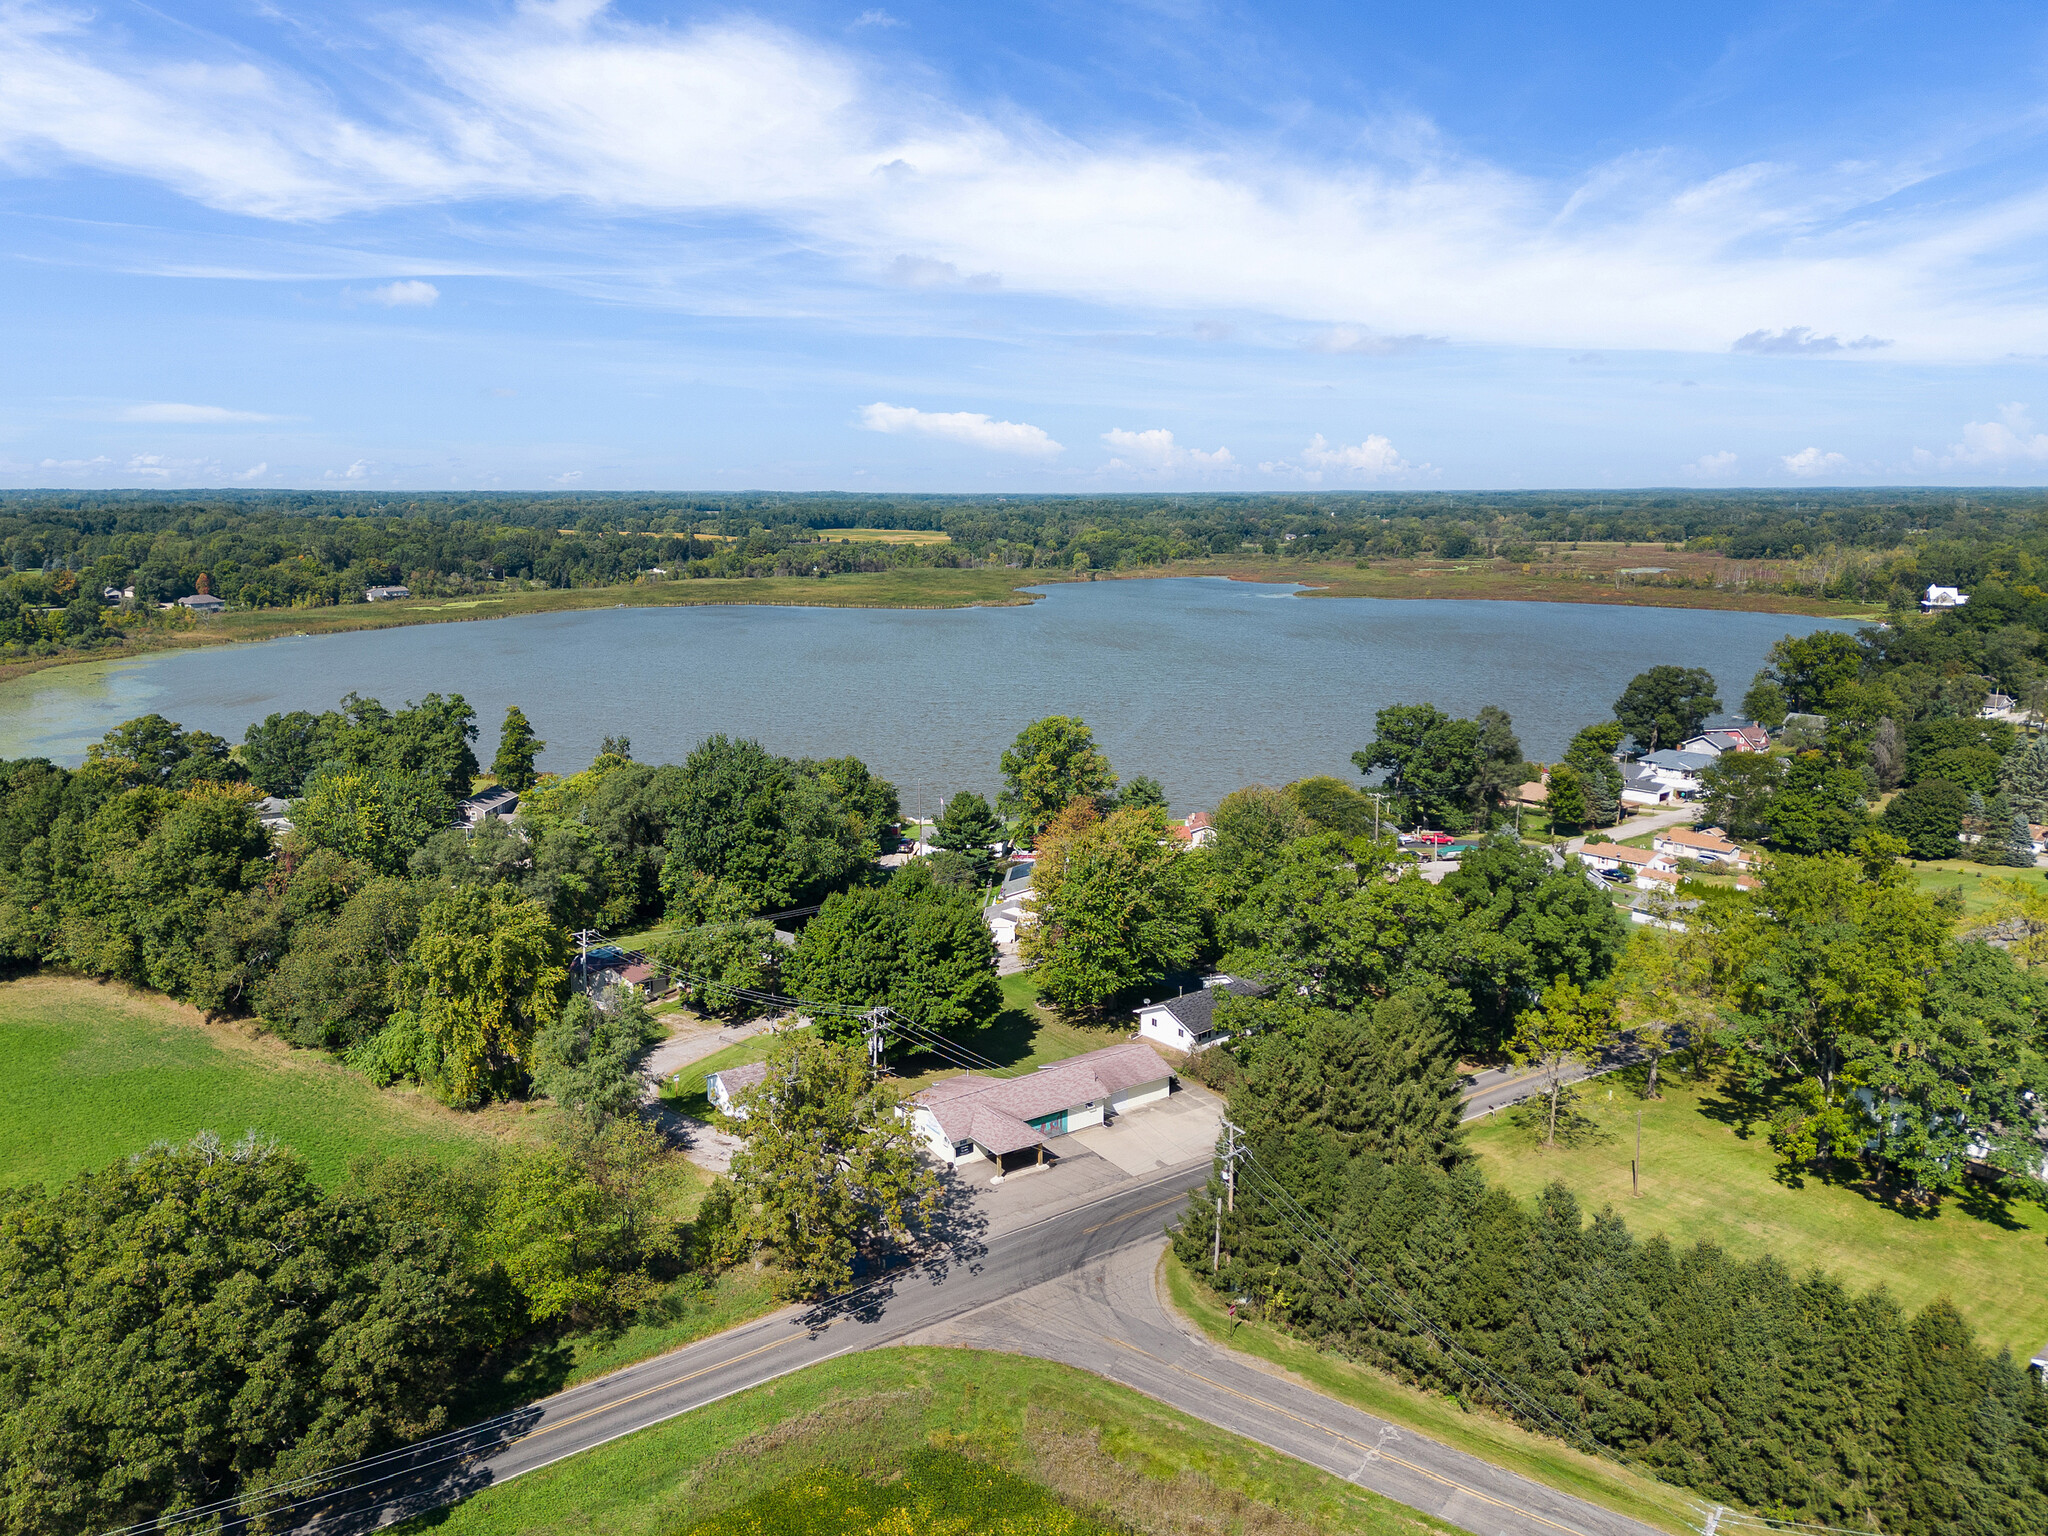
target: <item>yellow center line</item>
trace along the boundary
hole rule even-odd
[[[783,1338],[720,1362],[693,1371],[624,1397],[615,1399],[566,1418],[545,1424],[510,1443],[521,1444],[555,1432],[597,1415],[605,1413],[648,1396],[667,1390],[703,1376],[738,1364],[772,1350],[810,1336],[806,1334],[790,1334]]]
[[[1184,1195],[1177,1195],[1165,1200],[1123,1214],[1083,1230],[1082,1235],[1089,1235],[1105,1228],[1167,1206],[1175,1204],[1186,1198]]]
[[[1380,1460],[1391,1462],[1450,1489],[1571,1536],[1585,1536],[1576,1529],[1458,1482],[1453,1479],[1358,1440],[1337,1430],[1168,1361],[1123,1340],[1111,1337],[1110,1342],[1218,1390],[1281,1415],[1297,1423],[1352,1445]]]

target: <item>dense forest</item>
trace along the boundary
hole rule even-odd
[[[1202,557],[1281,554],[1298,561],[1367,561],[1429,557],[1527,562],[1577,542],[1624,541],[1751,560],[1800,562],[1800,592],[1902,605],[1924,584],[2033,583],[2048,557],[2041,492],[1884,492],[1388,493],[1071,497],[449,493],[398,497],[329,492],[21,492],[0,494],[0,543],[9,567],[0,584],[0,654],[29,654],[112,642],[162,604],[198,592],[200,580],[233,608],[321,606],[362,601],[365,587],[403,583],[422,596],[522,587],[567,588],[710,577],[815,576],[910,567],[1125,570]],[[878,527],[945,534],[944,541],[886,543],[831,535]],[[133,611],[109,625],[101,594],[133,587]]]

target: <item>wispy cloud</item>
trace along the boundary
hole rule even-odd
[[[1417,334],[1393,335],[1375,333],[1362,327],[1345,325],[1333,327],[1316,333],[1305,342],[1310,350],[1327,353],[1373,356],[1393,356],[1410,354],[1428,347],[1446,345],[1449,337]]]
[[[331,481],[351,482],[366,479],[375,466],[367,459],[357,459],[342,470],[326,470],[323,478]]]
[[[2048,351],[2048,311],[2036,299],[2048,205],[2029,185],[1962,207],[1895,198],[1906,171],[1843,179],[1833,165],[1736,164],[1677,181],[1655,157],[1624,155],[1565,179],[1538,179],[1453,151],[1423,123],[1390,148],[1363,134],[1343,158],[1290,154],[1265,137],[1217,135],[1197,145],[1126,135],[1095,141],[1019,111],[984,112],[870,54],[745,20],[673,28],[630,22],[595,4],[508,7],[363,34],[364,89],[360,113],[331,84],[231,47],[187,40],[173,58],[130,44],[111,18],[22,0],[0,18],[0,155],[33,172],[71,164],[142,177],[231,214],[292,221],[490,199],[607,233],[621,269],[644,264],[650,293],[678,245],[664,218],[716,219],[765,252],[799,241],[851,281],[871,281],[908,250],[931,272],[1002,273],[1004,291],[1173,310],[1262,313],[1320,327],[1331,349],[1377,353],[1435,342],[1724,351],[1809,356],[1896,344],[1899,355],[1965,357]],[[1807,315],[1805,325],[1758,329],[1759,316]]]
[[[434,284],[418,279],[394,281],[371,289],[359,296],[365,301],[390,308],[430,307],[437,303],[442,294]],[[353,290],[349,290],[350,297],[355,297]]]
[[[272,415],[211,405],[167,402],[154,402],[131,406],[121,413],[120,419],[128,422],[167,424],[220,424],[274,421],[280,419]]]
[[[875,28],[894,28],[904,26],[902,21],[881,8],[869,8],[858,14],[850,25],[856,28],[868,27]]]
[[[868,430],[889,434],[920,434],[990,451],[1047,458],[1063,451],[1063,446],[1035,425],[993,419],[985,414],[968,412],[931,412],[876,401],[862,409],[860,424]]]
[[[1812,355],[1887,348],[1893,344],[1889,339],[1865,335],[1845,343],[1836,336],[1819,334],[1804,326],[1792,326],[1776,332],[1759,329],[1740,336],[1732,345],[1733,351],[1760,354]]]
[[[1731,450],[1723,450],[1704,455],[1697,460],[1682,466],[1682,473],[1695,478],[1714,480],[1724,480],[1734,475],[1739,463],[1739,456]]]

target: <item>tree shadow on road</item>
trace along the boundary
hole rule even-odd
[[[938,1212],[914,1248],[869,1261],[868,1274],[846,1293],[820,1299],[801,1319],[807,1328],[820,1329],[842,1319],[865,1322],[877,1320],[899,1288],[915,1285],[937,1286],[957,1267],[977,1271],[986,1249],[988,1218],[975,1199],[972,1186],[952,1167],[939,1173],[946,1194]]]

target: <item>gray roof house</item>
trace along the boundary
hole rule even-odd
[[[407,599],[413,596],[409,588],[402,585],[383,585],[366,588],[364,594],[365,601],[372,602]]]
[[[1268,990],[1265,986],[1223,974],[1204,977],[1202,986],[1156,1002],[1149,999],[1136,1010],[1139,1037],[1178,1051],[1192,1051],[1228,1038],[1215,1028],[1214,1014],[1218,995],[1225,992],[1235,996],[1256,997]]]
[[[223,600],[210,594],[200,593],[177,599],[174,603],[165,605],[168,608],[181,607],[191,612],[210,614],[222,612],[227,605]]]
[[[765,1080],[767,1069],[766,1063],[756,1062],[728,1068],[707,1075],[706,1082],[707,1097],[720,1112],[736,1119],[745,1119],[747,1111],[744,1106],[735,1105],[738,1096]]]

